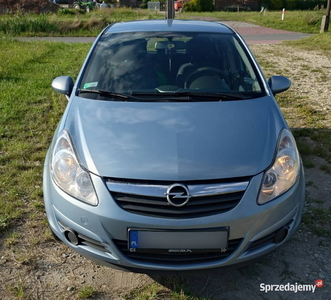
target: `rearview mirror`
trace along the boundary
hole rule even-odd
[[[268,83],[270,87],[273,94],[274,95],[285,91],[289,89],[291,85],[291,81],[286,77],[282,76],[271,76],[268,81]]]

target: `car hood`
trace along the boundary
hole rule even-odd
[[[79,159],[84,167],[98,175],[106,177],[149,180],[205,180],[251,176],[262,172],[272,163],[279,132],[285,125],[284,121],[272,98],[266,97],[250,100],[215,102],[118,102],[93,100],[75,97],[69,103],[64,126],[69,131]]]

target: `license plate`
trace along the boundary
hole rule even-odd
[[[129,229],[128,231],[129,235],[128,248],[130,252],[156,252],[179,253],[206,252],[227,252],[229,229],[226,227],[202,231],[159,231],[139,229]]]

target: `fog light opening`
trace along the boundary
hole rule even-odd
[[[288,235],[289,229],[287,226],[282,228],[281,228],[276,234],[274,238],[274,243],[277,244],[278,244],[284,241]]]
[[[66,228],[64,232],[65,238],[72,244],[76,246],[78,246],[79,242],[78,236],[77,235],[75,231],[69,228]]]

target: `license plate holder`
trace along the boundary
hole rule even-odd
[[[185,231],[171,230],[156,230],[146,229],[128,228],[128,248],[130,252],[148,252],[171,253],[186,253],[209,252],[226,252],[228,248],[229,227],[223,227],[221,228],[217,228],[202,230],[189,230]]]

